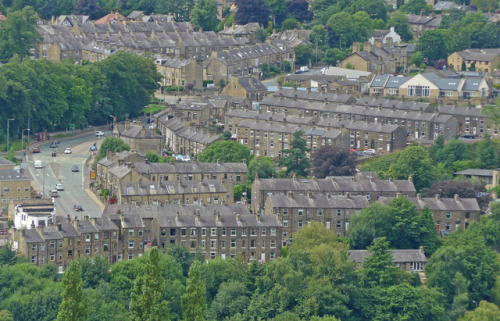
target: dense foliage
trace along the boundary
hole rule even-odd
[[[490,300],[499,269],[494,252],[489,249],[479,235],[500,236],[499,230],[492,232],[485,228],[488,223],[481,221],[468,230],[454,233],[431,258],[427,269],[428,287],[421,286],[418,276],[393,267],[389,241],[382,237],[377,238],[368,249],[372,254],[359,269],[347,258],[348,245],[337,238],[333,232],[315,223],[295,234],[287,255],[267,264],[246,264],[240,259],[216,259],[205,262],[197,256],[191,257],[185,247],[174,246],[167,254],[154,248],[141,257],[116,263],[110,271],[105,259],[97,257],[98,264],[86,258],[72,263],[67,269],[62,282],[56,282],[56,267],[50,264],[42,268],[15,260],[1,261],[0,278],[0,315],[4,321],[11,315],[13,320],[56,320],[58,312],[61,320],[68,306],[73,306],[74,320],[225,320],[242,321],[265,320],[331,321],[340,320],[352,321],[365,320],[455,320],[469,310],[464,320],[482,320],[479,316],[488,315],[498,318],[498,307]]]
[[[6,118],[16,118],[10,122],[10,137],[21,137],[22,129],[28,128],[28,119],[30,119],[31,132],[62,130],[69,128],[69,124],[74,124],[74,128],[85,128],[89,125],[105,124],[113,119],[109,115],[113,115],[119,120],[126,116],[135,117],[141,113],[142,109],[152,98],[161,76],[157,72],[154,63],[150,60],[129,52],[118,52],[105,60],[89,65],[75,65],[68,61],[58,63],[48,60],[34,60],[14,58],[0,68],[0,135],[5,135]]]
[[[356,156],[347,149],[343,149],[338,147],[326,145],[312,152],[311,160],[311,164],[313,167],[313,173],[316,178],[324,178],[327,176],[352,176],[355,174]]]
[[[199,156],[200,162],[243,162],[248,163],[251,157],[250,150],[247,146],[238,143],[234,141],[218,141],[208,146]]]

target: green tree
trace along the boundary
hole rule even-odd
[[[186,277],[188,277],[191,261],[189,250],[186,245],[183,245],[173,244],[168,246],[168,248],[167,253],[175,259],[182,269],[183,275]]]
[[[387,11],[386,6],[383,0],[361,0],[354,2],[351,6],[351,12],[356,13],[361,11],[365,12],[369,14],[371,19],[380,19],[385,22],[387,19]]]
[[[0,310],[0,320],[5,321],[14,321],[14,320],[11,313],[7,310]]]
[[[201,274],[200,270],[201,262],[195,261],[191,266],[189,273],[189,277],[187,281],[186,289],[186,293],[182,296],[183,320],[186,321],[205,321],[204,317],[206,309],[206,300],[205,302],[206,289],[204,280],[201,279]]]
[[[423,9],[424,13],[425,14],[429,14],[430,10],[425,0],[410,0],[402,6],[400,8],[401,11],[407,13],[415,14],[416,15],[420,15]]]
[[[436,224],[433,218],[432,213],[426,205],[418,219],[419,234],[419,245],[423,246],[426,256],[430,257],[440,246],[440,241],[438,237],[438,233]]]
[[[254,33],[254,36],[259,42],[264,43],[266,41],[267,37],[267,32],[264,28],[260,27],[256,29]]]
[[[334,49],[327,49],[323,58],[323,62],[327,64],[329,66],[336,66],[341,62],[347,57],[347,54],[343,51],[337,48],[332,48]]]
[[[304,44],[303,45],[299,45],[294,48],[295,56],[295,64],[298,66],[304,65],[308,65],[311,61],[314,55],[313,49],[309,46]]]
[[[281,66],[283,71],[288,72],[292,71],[291,70],[291,63],[289,61],[285,60],[283,61]]]
[[[211,306],[209,314],[213,320],[223,320],[226,318],[231,317],[238,313],[244,313],[250,301],[245,285],[243,283],[236,281],[227,281],[229,282],[222,283],[218,292]]]
[[[250,149],[246,146],[238,143],[234,141],[220,141],[210,145],[200,154],[199,158],[200,162],[241,162],[246,160],[247,164],[250,160]]]
[[[391,14],[390,18],[387,23],[387,27],[394,27],[395,31],[401,36],[402,40],[406,42],[410,41],[413,37],[410,28],[407,15],[400,11],[396,11]]]
[[[418,67],[419,67],[424,63],[424,59],[423,55],[419,50],[411,55],[410,63]]]
[[[283,21],[281,26],[281,30],[289,30],[298,29],[299,27],[299,23],[295,17],[289,17]]]
[[[213,31],[220,21],[217,17],[218,13],[217,4],[215,0],[198,0],[196,3],[194,8],[191,13],[191,21],[192,25],[196,28],[201,28],[205,31]]]
[[[269,8],[272,15],[272,19],[273,25],[275,25],[280,22],[285,14],[286,8],[286,2],[283,0],[264,0],[267,5]]]
[[[82,277],[83,286],[86,288],[89,287],[96,288],[100,282],[107,282],[110,278],[108,261],[106,257],[98,255],[91,259],[87,257],[83,258],[79,261]]]
[[[138,275],[135,281],[130,301],[130,313],[133,321],[157,321],[170,320],[170,312],[166,301],[162,300],[162,296],[165,290],[165,282],[162,275],[162,271],[160,265],[160,251],[155,247],[154,247],[146,253],[146,261],[143,274]]]
[[[355,65],[354,65],[349,62],[347,62],[347,64],[345,66],[346,69],[349,69],[354,70],[355,69]]]
[[[314,47],[315,48],[324,49],[328,47],[328,32],[324,26],[320,24],[313,26],[309,38],[312,43],[313,43]]]
[[[457,272],[453,280],[454,293],[455,295],[453,299],[452,305],[447,313],[451,320],[456,320],[461,316],[462,316],[467,309],[469,303],[468,290],[468,286],[467,281],[460,272]]]
[[[97,159],[101,159],[106,156],[108,151],[118,152],[131,150],[129,145],[128,145],[122,140],[118,138],[112,137],[106,137],[103,141],[99,150],[98,154]]]
[[[13,265],[17,263],[15,252],[10,249],[9,246],[2,246],[4,247],[0,247],[0,266],[7,265]]]
[[[484,140],[478,144],[476,151],[478,158],[479,168],[498,168],[498,160],[497,153],[490,136],[486,133],[484,136]]]
[[[492,303],[485,301],[481,301],[476,309],[472,311],[468,311],[463,317],[458,320],[462,321],[496,321],[500,320],[500,312],[499,307]]]
[[[20,11],[13,11],[9,12],[7,19],[2,22],[2,26],[0,29],[0,59],[4,62],[15,55],[18,55],[21,59],[30,55],[30,49],[33,48],[36,43],[40,42],[41,37],[35,27],[38,19],[36,13],[32,7],[26,6]]]
[[[62,294],[63,300],[59,308],[59,312],[57,316],[57,321],[83,321],[87,319],[88,313],[88,306],[82,290],[82,285],[81,272],[79,264],[77,261],[71,261],[66,270],[62,280],[63,292]]]
[[[300,177],[306,177],[309,175],[311,166],[308,159],[306,153],[310,150],[307,148],[306,141],[302,137],[304,133],[299,130],[294,133],[293,139],[290,143],[290,148],[283,150],[284,156],[279,159],[279,164],[286,167],[286,173],[289,177],[293,173]]]
[[[411,175],[416,189],[418,192],[423,188],[430,187],[431,182],[436,175],[436,171],[429,156],[427,151],[422,146],[409,146],[399,153],[395,161],[391,166],[389,170],[390,176],[394,179],[408,179]]]
[[[437,29],[435,30],[430,30],[424,31],[423,35],[417,40],[416,50],[421,52],[426,61],[427,65],[433,64],[437,60],[442,59],[446,59],[448,55],[453,49],[453,35],[450,30]]]
[[[253,182],[257,173],[259,178],[266,178],[277,177],[276,168],[271,158],[269,157],[258,157],[260,158],[255,158],[251,160],[248,167],[247,182],[250,186]]]
[[[389,251],[389,243],[384,236],[374,240],[372,244],[367,250],[372,254],[363,261],[363,268],[361,271],[363,281],[371,287],[380,286],[387,287],[395,284],[397,281],[396,274],[399,272],[392,262],[393,258],[392,255]]]

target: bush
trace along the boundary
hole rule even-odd
[[[164,91],[169,92],[180,91],[180,92],[184,91],[184,87],[182,86],[179,87],[175,86],[166,86],[165,88],[164,86]]]
[[[207,84],[212,84],[215,82],[211,79],[207,80],[203,80],[203,87],[207,87]]]

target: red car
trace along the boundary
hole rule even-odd
[[[37,146],[35,146],[32,150],[33,153],[40,153],[40,148]]]

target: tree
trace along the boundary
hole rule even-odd
[[[312,59],[314,55],[313,49],[309,46],[304,44],[300,45],[299,45],[294,48],[295,56],[295,64],[299,66],[302,65],[308,65]]]
[[[15,11],[9,12],[8,17],[5,21],[2,22],[2,28],[0,28],[0,60],[5,61],[17,54],[20,58],[24,58],[30,55],[30,50],[42,39],[35,27],[38,20],[36,13],[32,7],[26,6],[20,11]]]
[[[183,245],[173,244],[168,247],[167,253],[175,259],[182,269],[183,275],[186,277],[188,277],[191,261],[189,250],[186,245]]]
[[[420,146],[409,146],[400,153],[395,161],[391,166],[389,170],[389,175],[394,179],[407,179],[412,176],[415,187],[417,191],[421,191],[423,188],[430,187],[431,182],[435,176],[436,171],[426,150]]]
[[[231,317],[239,313],[243,313],[250,303],[250,299],[247,295],[247,289],[243,283],[236,281],[227,281],[229,282],[222,283],[218,292],[211,306],[209,314],[213,320],[223,320]]]
[[[215,0],[198,0],[194,8],[191,13],[191,22],[193,26],[197,28],[201,28],[205,31],[213,31],[220,21],[217,17],[218,15],[217,4]]]
[[[327,176],[351,176],[355,174],[356,156],[347,149],[342,149],[335,146],[324,146],[312,152],[311,161],[313,168],[313,174],[318,178],[324,178]]]
[[[283,0],[264,0],[267,5],[269,8],[272,15],[273,26],[280,22],[283,18],[285,14],[286,8],[286,2]]]
[[[498,167],[498,162],[497,153],[494,146],[490,136],[486,133],[484,136],[484,140],[478,144],[476,152],[478,156],[478,162],[480,168],[489,168],[493,169]]]
[[[287,60],[283,60],[281,66],[283,71],[287,72],[287,73],[291,71],[291,63]]]
[[[438,249],[440,245],[440,241],[438,237],[438,233],[436,224],[433,218],[432,213],[426,205],[422,211],[421,215],[418,217],[419,235],[418,237],[420,246],[423,246],[426,256],[429,257]]]
[[[423,10],[424,14],[428,14],[430,10],[429,9],[425,0],[411,0],[407,2],[407,3],[400,7],[401,12],[409,13],[417,15],[420,15]]]
[[[118,138],[112,137],[106,137],[103,141],[99,150],[98,154],[97,159],[101,159],[106,156],[108,151],[117,152],[126,151],[130,150],[130,146],[128,145],[122,140]]]
[[[0,310],[0,320],[5,321],[14,321],[14,320],[11,313],[7,310]]]
[[[258,157],[260,158],[255,158],[251,160],[248,167],[247,182],[250,185],[254,181],[256,173],[259,178],[269,178],[277,176],[276,169],[271,157]]]
[[[82,287],[81,271],[78,261],[71,261],[66,270],[62,280],[63,290],[62,296],[63,300],[59,308],[59,312],[57,316],[57,321],[83,321],[87,319],[88,309],[86,299],[83,294]]]
[[[410,41],[413,37],[410,28],[407,15],[400,11],[396,11],[391,14],[390,18],[387,23],[387,27],[394,27],[395,31],[401,36],[402,40],[406,42]]]
[[[309,4],[307,0],[291,0],[286,2],[286,13],[289,15],[293,16],[300,22],[304,22],[309,21],[311,20],[313,16],[312,12],[309,11]]]
[[[269,19],[268,19],[271,12],[268,5],[262,0],[236,0],[234,4],[238,7],[235,16],[235,21],[240,24],[246,24],[250,22],[257,22],[262,25],[266,25]]]
[[[16,264],[17,260],[16,257],[15,252],[10,249],[9,246],[2,246],[4,247],[0,247],[0,266],[7,265],[12,265]]]
[[[355,65],[354,65],[349,62],[347,62],[345,66],[346,69],[349,69],[354,70],[355,69]]]
[[[138,275],[135,281],[130,301],[130,313],[133,321],[157,321],[170,320],[170,315],[168,306],[166,301],[162,300],[162,296],[165,290],[165,282],[163,278],[161,268],[159,264],[160,258],[160,254],[158,248],[154,247],[146,253],[146,262],[143,270],[143,274]]]
[[[100,7],[96,0],[79,0],[76,4],[74,8],[73,13],[79,15],[87,15],[93,20],[97,19],[102,16],[101,8]]]
[[[79,260],[81,270],[83,286],[86,288],[89,287],[96,288],[102,280],[106,282],[110,280],[109,268],[110,268],[106,257],[98,255],[91,259],[87,257],[83,258]]]
[[[290,30],[297,29],[299,28],[299,24],[296,18],[292,17],[286,19],[282,22],[282,26],[281,30]]]
[[[259,42],[264,43],[266,41],[267,37],[267,32],[264,28],[260,27],[256,29],[254,33],[254,36]]]
[[[282,151],[284,156],[279,159],[280,166],[286,166],[286,174],[290,176],[293,173],[300,177],[300,176],[305,177],[309,175],[310,169],[310,164],[306,154],[309,150],[306,146],[306,141],[302,137],[304,133],[299,130],[294,133],[293,139],[290,143],[290,148]]]
[[[424,58],[422,52],[418,51],[411,55],[410,63],[416,66],[417,68],[421,66],[424,62]]]
[[[318,24],[320,25],[315,25],[312,29],[310,34],[309,39],[313,44],[315,49],[316,48],[323,49],[328,47],[328,33],[325,27],[325,26]]]
[[[389,243],[385,237],[374,239],[372,245],[367,250],[372,254],[363,261],[363,268],[361,271],[363,281],[371,287],[380,286],[386,287],[393,285],[397,282],[397,278],[395,277],[397,270],[392,261],[393,260],[392,255],[389,251]]]
[[[234,141],[220,141],[214,143],[210,145],[200,154],[199,159],[200,162],[241,162],[245,160],[247,164],[250,160],[250,149],[246,146],[238,143]]]
[[[186,289],[186,293],[182,296],[183,320],[186,321],[204,321],[204,318],[206,307],[205,297],[206,293],[205,281],[201,279],[201,274],[200,270],[201,262],[195,261],[192,265],[189,271],[189,277],[187,281]]]
[[[334,49],[327,49],[323,58],[323,62],[327,64],[329,66],[336,66],[347,57],[347,54],[343,51],[337,48],[332,48]]]
[[[500,320],[500,312],[499,307],[492,303],[485,301],[481,301],[478,306],[475,310],[466,312],[464,316],[458,320],[461,321],[478,321],[489,320],[493,321]]]
[[[358,0],[353,3],[350,8],[352,13],[356,13],[361,11],[369,13],[371,19],[380,19],[385,22],[387,19],[387,11],[386,6],[383,0]]]
[[[453,46],[453,38],[450,30],[437,29],[435,30],[430,30],[424,31],[423,35],[417,40],[417,44],[416,49],[421,52],[426,61],[427,64],[433,64],[437,60],[442,59],[440,58],[446,59]]]

